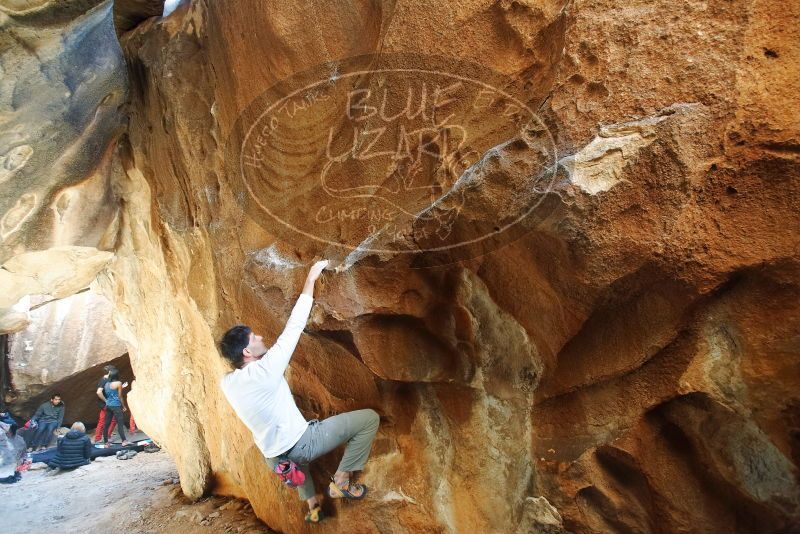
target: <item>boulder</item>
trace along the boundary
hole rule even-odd
[[[4,169],[45,178],[3,181],[2,264],[21,254],[63,245],[91,247],[114,255],[96,271],[97,285],[113,304],[115,330],[126,346],[138,382],[128,398],[138,423],[175,458],[183,492],[194,499],[213,491],[246,499],[268,527],[285,532],[304,532],[302,504],[268,471],[249,433],[232,412],[217,384],[228,368],[215,349],[220,335],[235,323],[247,323],[268,340],[278,335],[314,259],[331,257],[336,267],[318,282],[314,308],[288,374],[299,408],[310,419],[368,406],[381,414],[381,425],[364,478],[374,498],[337,510],[328,531],[346,523],[364,531],[589,532],[786,532],[800,521],[798,501],[800,301],[800,134],[797,108],[800,12],[793,3],[667,2],[432,2],[230,3],[195,0],[160,18],[131,6],[130,22],[115,29],[109,2],[82,12],[78,4],[1,2],[4,24],[27,42],[42,19],[76,39],[54,44],[54,58],[103,42],[96,78],[85,78],[86,93],[74,93],[76,113],[97,109],[96,120],[65,141],[94,140],[99,150],[74,151],[59,142],[6,141]],[[38,66],[51,56],[26,54],[21,44],[10,64],[31,66],[0,83],[0,95],[16,92],[61,103],[50,107],[4,105],[22,133],[33,122],[61,127],[66,107],[51,90],[25,94],[27,78],[44,84]],[[84,212],[95,224],[59,227],[59,190],[94,184]],[[316,462],[311,474],[322,484],[339,459],[332,454]],[[32,120],[47,112],[53,123]]]

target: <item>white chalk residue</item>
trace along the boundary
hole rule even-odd
[[[383,230],[382,228],[375,233],[370,235],[365,239],[354,249],[350,252],[336,269],[337,272],[342,272],[347,270],[360,260],[364,258],[367,254],[371,252],[370,247],[371,243],[377,240]]]
[[[293,269],[301,266],[301,264],[285,256],[282,256],[277,250],[274,244],[266,248],[258,250],[252,253],[253,259],[260,264],[268,266],[276,270],[283,271]]]
[[[401,501],[410,503],[416,505],[418,504],[415,499],[407,495],[403,491],[401,486],[398,491],[391,490],[386,493],[381,500],[385,502],[396,501]]]
[[[668,115],[663,114],[631,122],[602,126],[598,135],[587,145],[575,154],[562,158],[558,163],[569,173],[571,182],[587,193],[593,195],[609,190],[621,181],[624,168],[630,162],[635,160],[642,149],[652,143],[656,138],[656,125],[667,119]],[[671,106],[678,109],[689,105]]]
[[[433,202],[415,215],[414,219],[428,219],[434,216],[437,208],[448,210],[446,203],[449,201],[454,201],[453,197],[458,194],[464,195],[467,190],[481,185],[485,179],[484,172],[485,165],[493,159],[497,159],[501,160],[505,159],[504,149],[515,140],[509,139],[498,144],[490,148],[484,152],[480,159],[467,168],[462,173],[449,189],[442,194]],[[455,202],[460,206],[463,202],[463,197],[460,201],[456,199]]]

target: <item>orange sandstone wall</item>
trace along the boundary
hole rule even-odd
[[[382,426],[365,477],[373,497],[355,506],[338,506],[322,530],[370,532],[782,532],[800,522],[797,474],[800,424],[800,201],[798,188],[798,7],[780,2],[472,2],[338,1],[325,3],[205,2],[187,2],[166,19],[150,18],[120,36],[128,80],[127,130],[115,148],[113,190],[120,206],[112,260],[100,273],[100,285],[115,304],[115,328],[128,347],[137,382],[128,398],[140,425],[176,457],[185,493],[195,497],[214,490],[246,497],[267,525],[285,532],[304,532],[300,502],[271,475],[216,385],[225,368],[214,342],[232,323],[245,322],[269,337],[279,333],[311,261],[324,255],[341,267],[324,275],[307,329],[293,360],[289,376],[298,404],[309,419],[369,406],[381,414]],[[434,105],[418,138],[401,137],[383,159],[366,154],[378,145],[358,140],[402,116],[406,88],[444,88],[444,79],[463,81]],[[349,101],[338,89],[402,89],[381,111],[377,100]],[[387,205],[398,207],[380,230],[360,216]],[[321,460],[313,472],[321,485],[335,468],[336,457]],[[287,106],[269,116],[275,101]]]

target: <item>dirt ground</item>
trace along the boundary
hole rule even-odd
[[[3,533],[15,534],[38,533],[48,531],[106,534],[110,532],[191,534],[208,533],[258,533],[271,532],[254,515],[249,504],[239,500],[217,497],[210,497],[191,504],[180,492],[175,464],[164,451],[153,453],[141,452],[129,460],[118,460],[115,456],[97,458],[92,464],[71,471],[48,474],[44,463],[33,464],[32,469],[24,473],[20,482],[13,484],[0,484],[0,515]]]

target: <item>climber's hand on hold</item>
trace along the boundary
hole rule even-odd
[[[322,272],[329,264],[329,260],[322,260],[315,263],[311,268],[308,275],[308,279],[314,281],[318,279]]]
[[[316,281],[320,276],[322,272],[329,264],[329,260],[322,260],[317,262],[310,268],[302,293],[313,297],[313,293],[314,287]]]

